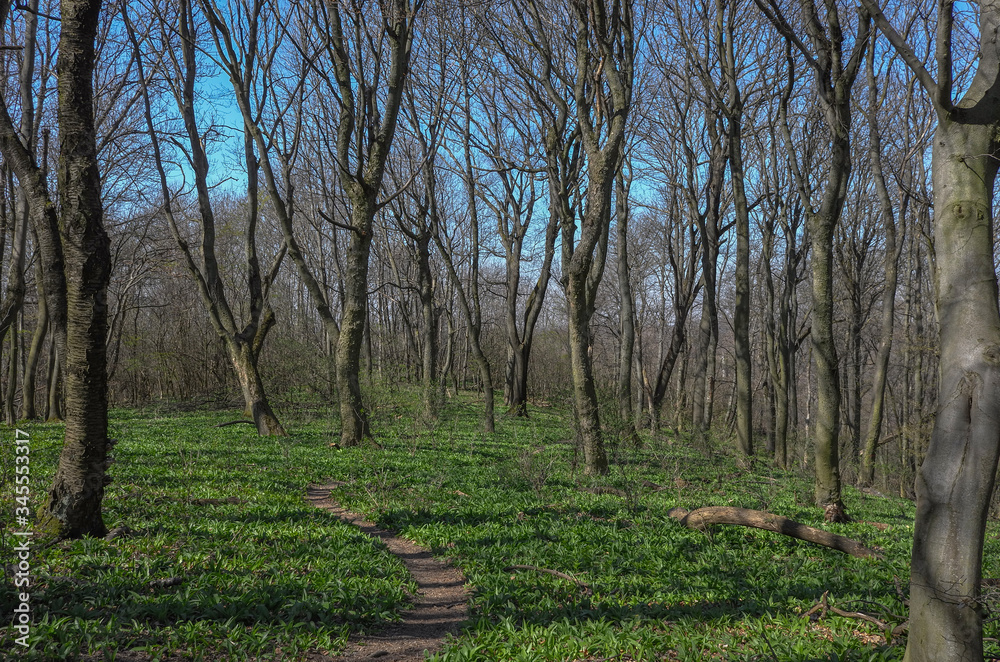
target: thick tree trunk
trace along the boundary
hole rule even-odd
[[[812,243],[812,283],[813,305],[811,338],[816,369],[816,383],[817,397],[814,440],[815,460],[815,500],[817,505],[824,508],[831,519],[838,521],[844,518],[839,461],[839,437],[841,396],[837,354],[833,334],[832,242],[835,219],[828,216],[816,215],[811,219],[810,232]]]
[[[106,380],[107,288],[110,271],[110,242],[104,229],[93,110],[92,79],[100,0],[66,0],[62,4],[58,70],[60,147],[59,188],[61,207],[60,236],[65,262],[66,306],[66,417],[65,440],[55,477],[39,513],[39,530],[52,537],[104,536],[107,532],[101,512],[108,462],[107,385]]]
[[[341,446],[358,446],[365,437],[371,437],[368,413],[364,407],[360,385],[361,354],[367,310],[369,257],[371,244],[371,225],[374,214],[374,205],[368,205],[366,200],[356,198],[353,202],[354,227],[359,229],[350,232],[348,251],[345,257],[344,296],[336,363],[341,423]]]
[[[600,424],[597,396],[590,353],[590,308],[586,291],[586,269],[582,276],[576,273],[570,274],[567,280],[567,297],[569,301],[569,337],[571,368],[573,380],[574,401],[579,432],[584,455],[586,475],[602,475],[608,472],[608,463],[604,448]]]
[[[508,361],[506,382],[508,413],[518,417],[527,416],[527,371],[530,347],[519,343],[514,347],[508,346]]]
[[[910,624],[906,662],[982,661],[982,610],[979,602],[985,526],[1000,453],[1000,315],[993,251],[992,197],[997,168],[995,126],[941,119],[935,135],[933,161],[937,307],[940,324],[940,392],[937,416],[929,448],[917,476],[917,509],[911,567]],[[1000,8],[994,9],[993,21],[983,21],[984,42],[989,24],[996,29]],[[985,61],[997,67],[996,47]],[[997,103],[992,99],[978,103]]]

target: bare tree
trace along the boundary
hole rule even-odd
[[[258,252],[257,231],[259,221],[258,170],[252,134],[245,128],[243,161],[247,171],[246,219],[244,223],[244,240],[249,310],[245,323],[241,323],[227,294],[217,255],[216,206],[213,202],[209,184],[210,165],[202,131],[197,122],[195,90],[198,65],[196,12],[189,0],[181,0],[175,20],[181,58],[165,56],[162,66],[182,120],[187,152],[194,175],[200,228],[200,264],[181,228],[184,219],[178,219],[176,196],[169,186],[160,137],[154,123],[148,86],[144,87],[143,106],[160,186],[162,210],[189,273],[194,280],[214,330],[225,344],[244,397],[247,414],[251,416],[259,434],[285,436],[285,431],[271,408],[258,366],[265,339],[276,321],[268,300],[268,291],[275,278],[285,253],[284,247],[278,250],[268,271],[262,274]],[[256,2],[248,19],[249,54],[245,61],[245,76],[254,70],[261,3]],[[123,17],[128,27],[140,78],[145,80],[146,70],[143,64],[143,48],[123,6]],[[162,49],[168,52],[175,44],[166,36],[176,29],[167,23],[171,17],[161,16]]]
[[[859,12],[856,34],[850,52],[845,54],[845,37],[836,0],[824,0],[825,24],[813,0],[806,0],[802,6],[802,18],[812,48],[803,42],[784,16],[776,0],[754,0],[758,6],[781,33],[802,55],[813,72],[817,96],[823,110],[830,136],[831,153],[820,204],[814,208],[809,184],[795,164],[794,147],[787,135],[786,141],[803,206],[806,210],[811,246],[813,308],[811,338],[817,378],[817,411],[815,441],[815,502],[824,509],[827,521],[844,521],[847,517],[842,499],[839,459],[839,438],[841,399],[837,353],[833,333],[833,244],[835,231],[846,199],[851,168],[851,91],[861,66],[868,39],[870,19],[866,12]]]

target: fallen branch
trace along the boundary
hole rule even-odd
[[[823,618],[826,614],[830,613],[844,617],[869,622],[882,630],[887,641],[891,642],[908,630],[908,620],[895,626],[868,613],[842,610],[829,604],[829,590],[822,594],[820,601],[802,615],[812,621],[817,621]],[[819,616],[814,616],[818,610]]]
[[[729,524],[768,530],[840,551],[859,558],[882,558],[879,554],[852,539],[799,523],[782,516],[762,511],[729,507],[702,507],[690,512],[682,508],[671,509],[667,514],[689,528],[704,531],[709,527],[716,524]]]
[[[226,422],[215,425],[212,427],[219,428],[226,427],[231,425],[244,424],[257,425],[253,420],[241,419]]]
[[[574,583],[583,588],[586,593],[592,594],[593,590],[588,584],[568,574],[555,570],[529,565],[512,565],[504,568],[504,571],[519,570],[530,570],[551,575]]]

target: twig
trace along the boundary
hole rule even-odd
[[[568,574],[555,570],[529,565],[512,565],[504,568],[504,571],[519,570],[530,570],[551,575],[575,583],[584,589],[587,594],[592,594],[593,590],[588,584]]]

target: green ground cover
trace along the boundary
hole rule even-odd
[[[535,407],[529,420],[500,419],[495,437],[481,433],[476,403],[451,403],[436,427],[414,421],[409,403],[386,400],[375,412],[378,447],[335,450],[335,424],[320,411],[284,416],[292,435],[286,439],[259,439],[250,426],[213,427],[232,413],[115,412],[111,432],[119,441],[104,509],[108,527],[128,526],[132,532],[114,539],[73,541],[33,551],[32,647],[26,656],[15,650],[9,619],[15,598],[11,580],[13,511],[11,431],[3,433],[0,558],[6,575],[0,591],[0,653],[23,659],[107,659],[299,660],[311,652],[336,652],[352,632],[374,632],[405,608],[412,586],[400,562],[363,535],[302,500],[307,484],[329,478],[346,482],[333,493],[342,504],[456,562],[473,586],[471,621],[437,660],[901,660],[904,640],[886,642],[879,627],[833,614],[816,621],[802,616],[828,591],[831,605],[883,615],[906,614],[894,578],[906,589],[913,503],[846,490],[847,505],[857,522],[823,526],[821,512],[812,507],[809,477],[742,461],[716,441],[693,442],[668,435],[645,437],[641,450],[608,439],[614,466],[607,478],[582,477],[565,410]],[[859,559],[768,532],[719,526],[708,535],[684,528],[666,514],[670,508],[727,505],[767,510],[854,538],[883,552],[883,560]],[[33,495],[36,505],[55,467],[62,429],[58,425],[26,425],[31,436]],[[1000,539],[989,529],[984,576],[997,577]],[[570,574],[586,587],[545,573],[509,567],[526,564]]]

